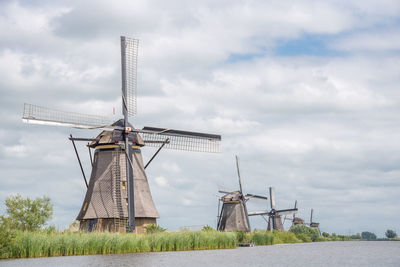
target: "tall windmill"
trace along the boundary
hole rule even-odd
[[[205,152],[218,152],[221,135],[175,130],[167,128],[145,127],[141,129],[134,128],[129,122],[129,117],[136,115],[136,99],[138,40],[121,36],[122,105],[122,112],[123,118],[113,123],[111,119],[101,116],[62,111],[29,104],[24,104],[23,122],[28,123],[65,126],[87,129],[100,129],[104,130],[95,138],[78,138],[70,137],[76,153],[87,188],[86,195],[80,211],[76,219],[80,221],[80,228],[84,230],[103,230],[125,232],[135,230],[141,232],[146,224],[155,223],[159,215],[153,201],[146,175],[145,169],[150,162],[163,147],[172,149]],[[88,184],[75,145],[75,141],[81,141],[90,142],[89,149],[94,149],[91,177]],[[148,163],[144,167],[141,151],[142,146],[160,147]]]
[[[269,199],[267,197],[251,194],[244,194],[243,192],[239,167],[239,161],[236,155],[236,163],[239,185],[239,190],[231,192],[221,191],[220,189],[219,193],[225,194],[219,199],[218,204],[218,217],[217,230],[222,231],[232,231],[236,230],[250,232],[250,226],[246,204],[247,201],[251,198],[256,198],[265,200]],[[222,208],[220,211],[220,204],[222,201]]]
[[[309,225],[311,228],[315,228],[317,229],[319,234],[321,235],[321,233],[319,227],[319,223],[315,222],[313,222],[313,209],[311,209],[310,220],[310,222],[305,224]]]
[[[275,191],[274,187],[269,187],[270,202],[271,210],[269,211],[261,211],[249,212],[248,215],[251,216],[261,215],[268,223],[268,230],[271,231],[275,230],[284,231],[284,229],[281,218],[282,215],[287,215],[295,213],[298,211],[297,206],[293,209],[289,209],[279,210],[276,209],[275,192]],[[268,220],[264,217],[268,215]]]
[[[299,217],[296,217],[296,213],[293,213],[292,218],[289,218],[288,215],[285,215],[283,224],[284,224],[286,220],[292,221],[292,226],[298,225],[300,224],[304,224],[304,220]],[[295,200],[294,209],[297,209],[297,200]]]

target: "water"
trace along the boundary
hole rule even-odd
[[[100,255],[23,259],[0,261],[0,266],[113,266],[187,266],[191,267],[202,266],[314,266],[400,266],[400,242],[390,241],[368,241],[352,242],[330,242],[290,244],[221,250],[194,251],[176,252],[144,253],[113,255]]]

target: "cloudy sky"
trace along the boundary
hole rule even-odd
[[[138,115],[131,120],[135,127],[155,126],[222,134],[222,153],[212,154],[164,150],[149,167],[147,172],[154,200],[161,216],[158,224],[172,230],[185,226],[216,225],[218,188],[238,189],[234,157],[239,154],[245,193],[266,194],[269,186],[276,187],[278,208],[290,208],[297,198],[301,216],[308,221],[311,207],[315,210],[315,219],[324,231],[349,234],[368,230],[383,236],[385,229],[400,230],[400,19],[400,4],[399,0],[333,1],[115,1],[55,1],[1,0],[0,5],[0,160],[0,201],[16,193],[31,197],[48,195],[54,204],[54,217],[50,223],[60,228],[68,226],[79,212],[85,193],[85,186],[68,136],[95,137],[99,132],[58,127],[22,124],[21,118],[24,102],[70,111],[113,116],[113,107],[120,111],[120,65],[119,36],[124,35],[140,39],[138,70]],[[86,174],[90,172],[87,148],[80,142],[79,149],[84,159]],[[249,210],[268,208],[268,204],[262,201],[250,201]],[[252,228],[266,228],[263,218],[251,218]],[[150,158],[156,148],[143,148],[145,162]],[[0,213],[6,212],[2,203]]]

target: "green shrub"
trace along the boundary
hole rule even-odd
[[[375,234],[374,233],[365,231],[366,232],[362,232],[361,235],[362,239],[371,240],[375,240],[377,238]]]
[[[156,224],[150,224],[143,227],[146,229],[146,233],[150,234],[164,232],[167,230],[163,228]]]
[[[304,240],[304,236],[303,235],[307,236],[313,242],[320,241],[321,239],[318,231],[316,228],[308,227],[304,225],[295,225],[290,228],[290,232],[293,232],[299,240]],[[308,241],[303,241],[306,242]]]
[[[11,251],[11,247],[12,247],[16,234],[11,228],[10,221],[9,219],[2,216],[0,216],[0,259],[3,258],[7,258]]]
[[[273,232],[274,240],[274,244],[280,244],[293,243],[297,243],[301,242],[296,236],[293,232],[287,232],[275,231]]]
[[[323,232],[322,235],[324,238],[329,238],[329,233],[325,232]]]
[[[245,231],[234,231],[234,232],[236,235],[236,239],[238,243],[246,242],[248,241],[247,239],[247,235]]]
[[[215,229],[208,225],[205,225],[202,229],[202,231],[215,231]]]

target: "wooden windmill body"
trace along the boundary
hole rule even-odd
[[[222,207],[220,211],[218,211],[218,217],[217,230],[222,231],[241,231],[250,232],[251,230],[246,203],[249,198],[255,198],[267,200],[267,197],[251,194],[244,194],[242,190],[242,186],[240,173],[239,166],[238,158],[236,155],[236,164],[239,182],[239,191],[228,192],[219,190],[219,192],[225,194],[219,199],[219,203],[222,202]]]
[[[101,116],[62,111],[29,104],[24,105],[23,121],[27,123],[64,126],[87,129],[100,129],[104,130],[95,138],[75,138],[71,135],[69,139],[72,141],[87,188],[86,194],[81,208],[77,218],[80,222],[80,229],[89,231],[93,230],[119,232],[132,231],[143,232],[145,225],[155,223],[159,215],[153,200],[145,171],[146,167],[163,147],[172,149],[203,152],[218,152],[221,135],[185,131],[154,127],[144,127],[140,129],[136,129],[129,123],[128,118],[136,114],[136,88],[138,40],[121,36],[122,100],[122,112],[124,118],[112,123],[110,119]],[[91,159],[92,159],[91,149],[94,149],[91,176],[88,184],[74,141],[90,141],[88,145]],[[148,163],[144,165],[141,152],[143,146],[159,147],[157,151]]]
[[[296,216],[296,213],[293,213],[292,218],[291,218],[286,215],[285,215],[284,219],[284,223],[286,220],[292,221],[292,226],[298,225],[302,225],[304,224],[304,220],[301,218]],[[297,209],[297,200],[296,200],[294,205],[294,209]]]
[[[312,229],[313,228],[317,229],[319,234],[321,235],[321,232],[319,227],[319,223],[313,221],[313,209],[311,209],[310,220],[310,222],[305,224],[309,225]]]

